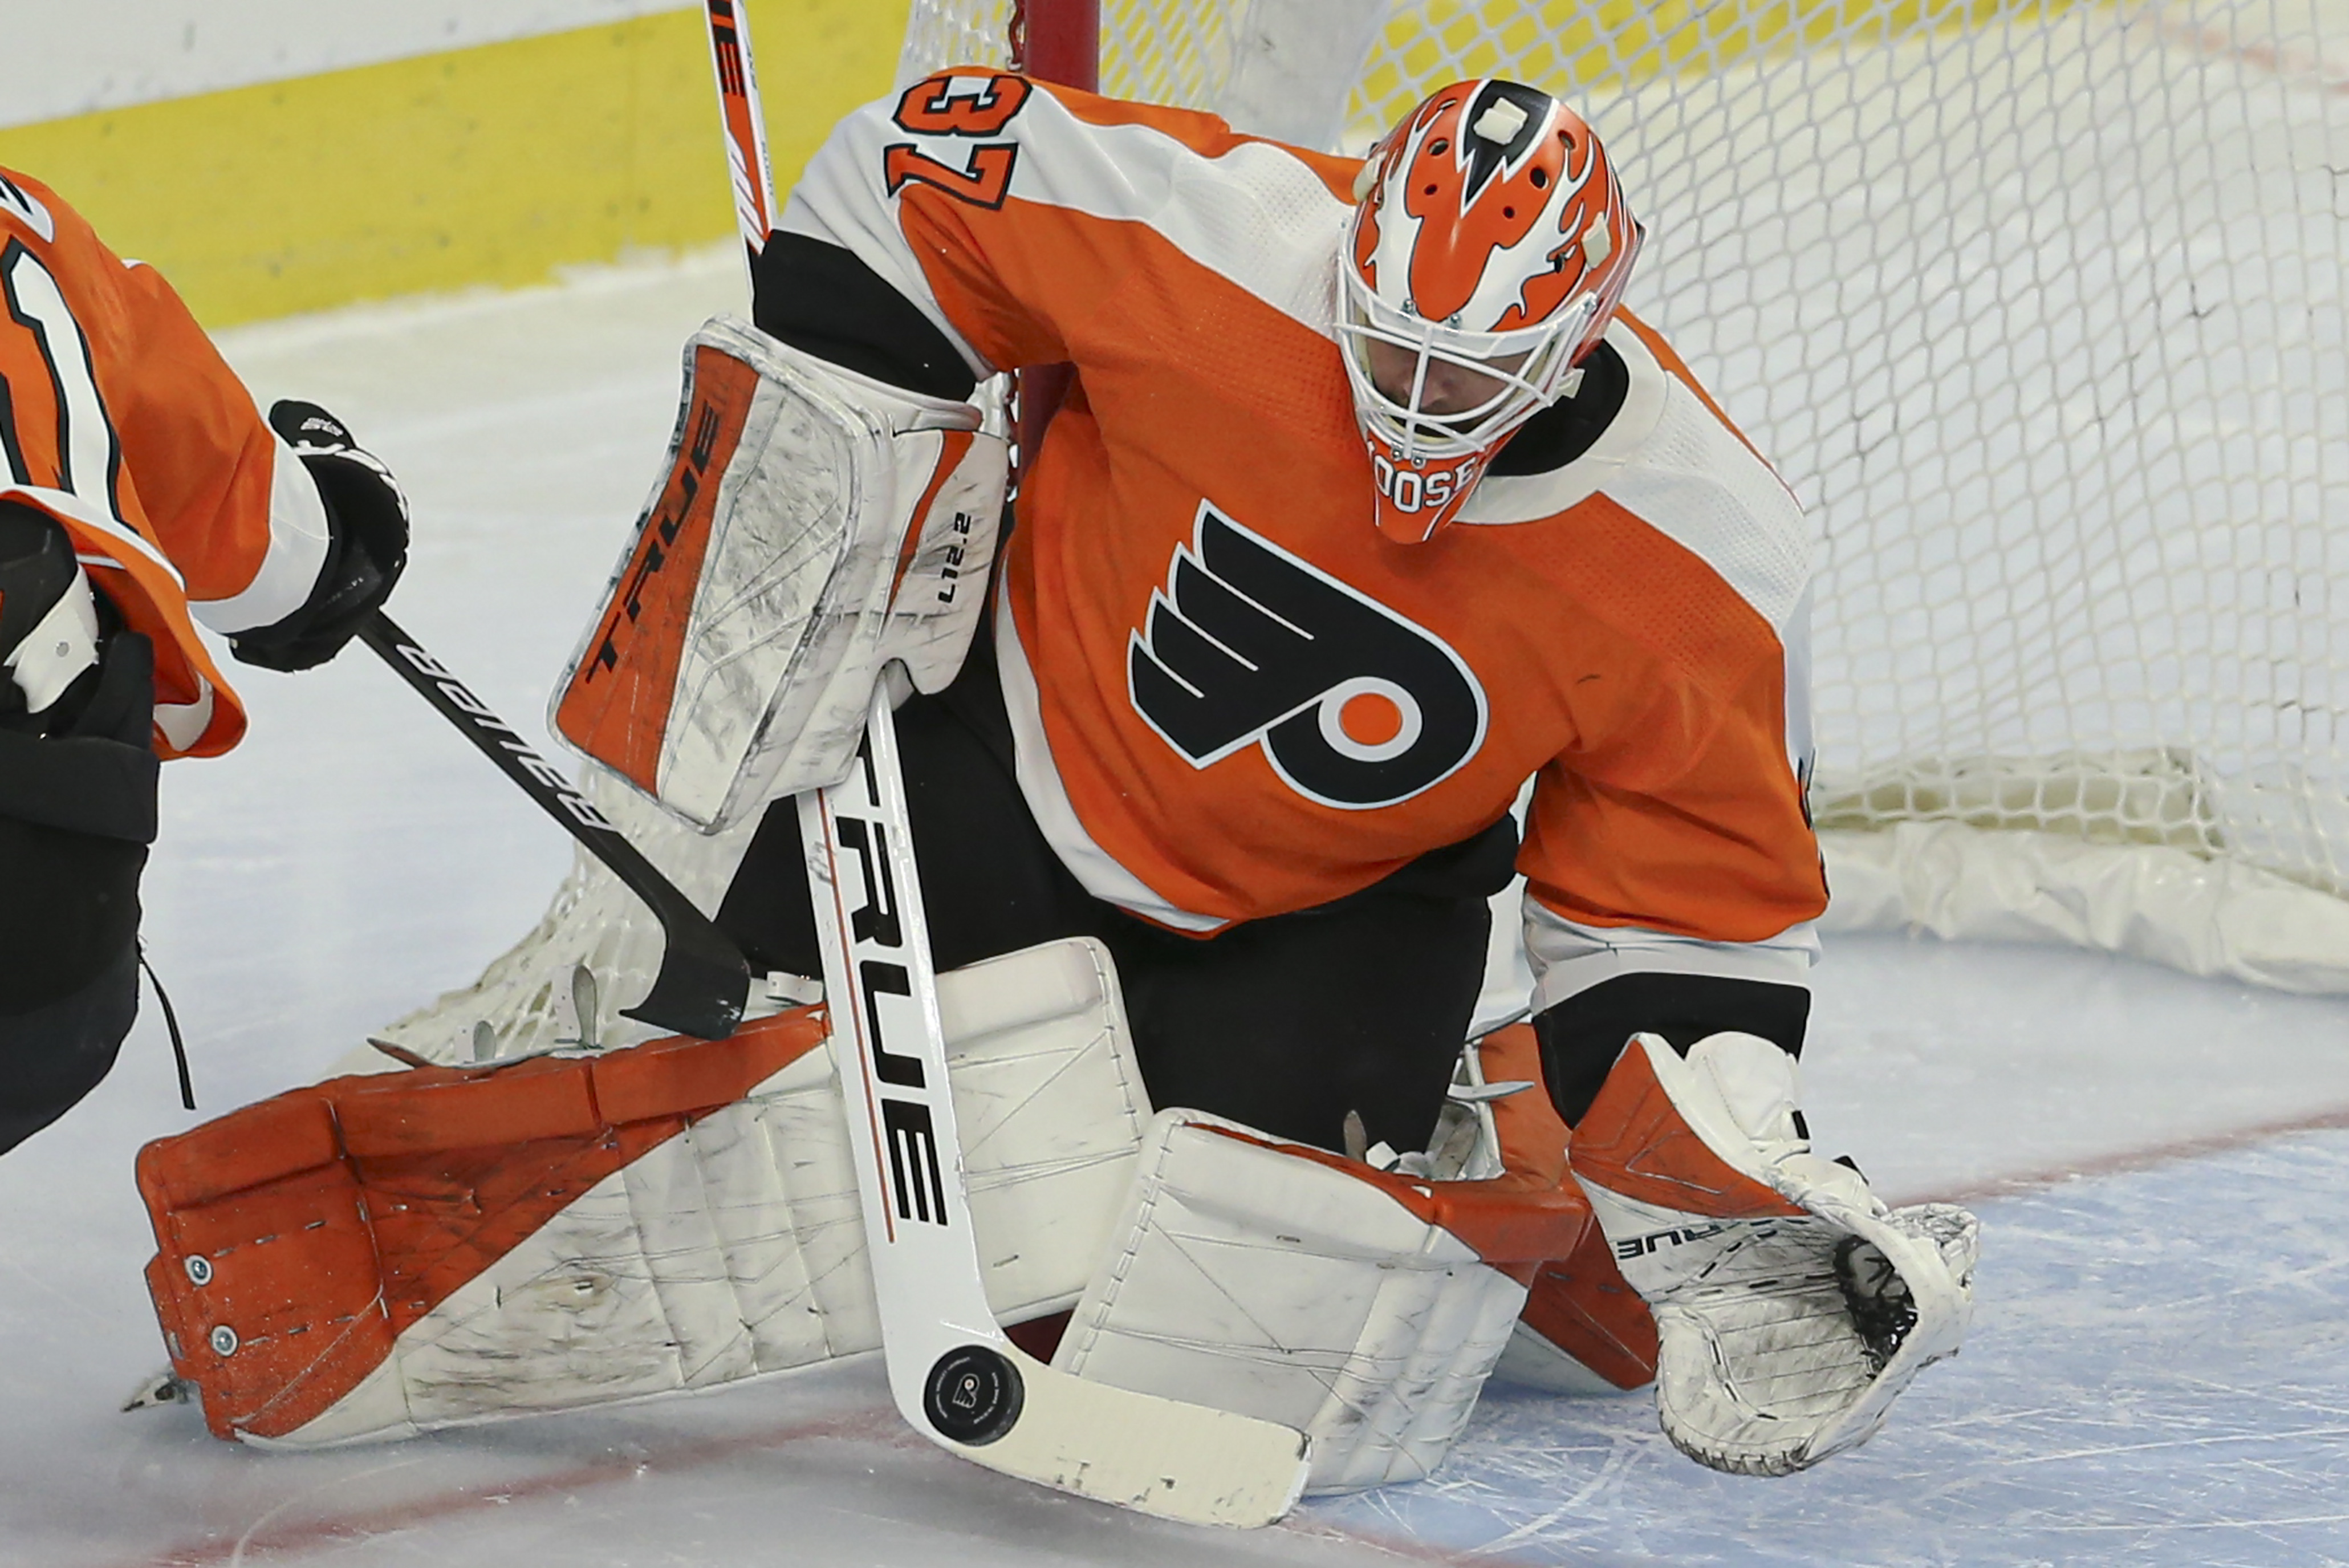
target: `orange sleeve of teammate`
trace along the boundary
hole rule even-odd
[[[1537,780],[1519,861],[1534,897],[1555,914],[1588,927],[1632,926],[1709,941],[1759,942],[1822,914],[1827,899],[1824,874],[1785,740],[1785,678],[1782,659],[1766,655],[1752,659],[1741,678],[1710,692],[1661,664],[1638,665],[1577,687],[1577,715],[1588,743],[1546,765]]]
[[[56,193],[20,175],[5,176],[37,198],[54,222],[55,238],[47,242],[26,224],[12,226],[10,243],[28,250],[53,279],[86,343],[89,366],[119,449],[119,515],[158,545],[183,576],[191,600],[231,598],[254,580],[269,548],[274,440],[252,398],[168,283],[151,266],[123,263]],[[21,441],[47,421],[49,440],[26,446],[55,448],[55,422],[20,406],[41,399],[17,399]],[[56,475],[33,472],[31,483],[54,484]],[[85,478],[73,488],[98,502]]]
[[[224,752],[243,735],[244,715],[190,618],[191,602],[233,600],[253,584],[272,555],[274,440],[245,389],[168,285],[150,268],[119,259],[56,193],[36,181],[0,169],[0,489],[53,516],[68,531],[98,588],[155,648],[158,749],[166,756]]]

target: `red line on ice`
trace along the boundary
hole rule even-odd
[[[2313,78],[2319,90],[2331,95],[2349,94],[2349,65],[2325,57],[2321,51],[2282,47],[2274,43],[2256,40],[2238,40],[2223,28],[2159,19],[2154,24],[2161,36],[2207,56],[2230,57],[2286,79]],[[2122,23],[2125,27],[2137,25],[2137,17]]]
[[[2057,1186],[2072,1180],[2127,1173],[2209,1155],[2225,1153],[2262,1141],[2304,1132],[2349,1127],[2349,1105],[2309,1115],[2253,1125],[2233,1130],[2194,1136],[2104,1155],[2089,1156],[2031,1170],[1991,1178],[1930,1194],[1932,1200],[1964,1202],[2013,1196]]]

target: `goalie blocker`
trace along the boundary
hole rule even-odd
[[[251,1106],[143,1152],[139,1169],[160,1247],[147,1272],[178,1375],[197,1386],[216,1435],[292,1448],[357,1441],[513,1416],[719,1386],[875,1347],[878,1326],[822,1010],[803,1009],[752,1023],[729,1041],[660,1040],[633,1049],[340,1079]],[[1615,1272],[1584,1198],[1565,1177],[1565,1131],[1538,1094],[1518,1094],[1491,1108],[1481,1180],[1395,1175],[1179,1109],[1150,1115],[1105,951],[1082,940],[1045,945],[940,977],[952,1079],[990,1307],[1008,1324],[1073,1311],[1052,1364],[1087,1379],[1278,1421],[1312,1438],[1309,1491],[1341,1490],[1426,1475],[1456,1438],[1496,1359],[1573,1369],[1582,1386],[1643,1381],[1646,1314]],[[1497,1081],[1529,1072],[1537,1048],[1523,1025],[1483,1044],[1484,1075]]]
[[[686,821],[714,833],[773,799],[838,783],[848,775],[875,681],[894,660],[921,692],[943,691],[960,667],[981,613],[1005,497],[1009,446],[970,404],[905,391],[811,356],[738,320],[711,319],[687,343],[678,419],[660,475],[587,636],[557,688],[551,716],[554,731]]]

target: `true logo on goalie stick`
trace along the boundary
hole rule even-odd
[[[1426,630],[1202,503],[1191,544],[1176,548],[1165,588],[1153,593],[1144,628],[1129,638],[1129,693],[1135,711],[1194,767],[1204,769],[1251,745],[1259,745],[1282,782],[1311,801],[1342,809],[1370,809],[1406,801],[1446,778],[1475,754],[1486,732],[1488,702],[1474,672],[1451,647]]]
[[[846,913],[856,1006],[871,1040],[877,1115],[889,1161],[889,1199],[895,1221],[945,1225],[949,1224],[936,1127],[928,1099],[947,1092],[947,1085],[929,1083],[920,1054],[891,1050],[891,1033],[910,1022],[918,1031],[922,1021],[905,1016],[916,1004],[910,969],[910,939],[888,857],[887,827],[879,805],[880,794],[869,735],[860,746],[858,774],[864,784],[862,798],[850,801],[845,789],[828,797],[843,868],[852,856],[858,871],[856,902]]]

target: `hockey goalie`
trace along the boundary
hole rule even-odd
[[[641,990],[658,941],[607,877],[583,867],[541,926],[479,983],[387,1032],[409,1067],[303,1088],[147,1150],[140,1171],[160,1246],[150,1277],[175,1361],[220,1436],[327,1444],[750,1380],[874,1347],[876,1314],[832,1049],[796,794],[846,776],[876,682],[889,690],[988,1306],[1056,1368],[1106,1385],[1284,1423],[1310,1438],[1309,1490],[1423,1477],[1443,1459],[1495,1369],[1566,1393],[1647,1385],[1675,1446],[1717,1469],[1784,1475],[1865,1440],[1921,1366],[1957,1350],[1969,1312],[1974,1221],[1953,1207],[1887,1208],[1853,1167],[1812,1153],[1796,1079],[1825,886],[1805,810],[1807,542],[1795,502],[1656,330],[1619,306],[1644,237],[1592,128],[1552,97],[1505,79],[1460,82],[1421,103],[1359,163],[1236,134],[1217,119],[976,69],[943,72],[848,117],[809,167],[757,262],[754,322],[713,321],[688,346],[679,424],[653,498],[555,701],[555,727],[588,757],[597,800],[767,975],[768,1000],[730,1039],[650,1038],[616,1011]],[[995,376],[1070,363],[1072,387],[1009,514]],[[1530,1018],[1471,1042],[1495,896],[1521,874]]]

